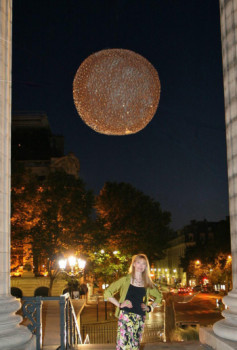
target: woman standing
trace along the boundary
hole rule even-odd
[[[116,350],[138,350],[139,348],[145,323],[145,319],[148,318],[148,313],[152,311],[157,304],[161,304],[162,299],[162,295],[155,287],[150,277],[150,269],[148,260],[146,254],[139,254],[134,256],[133,256],[128,275],[112,283],[106,290],[104,294],[104,298],[112,303],[116,306],[116,310],[115,315],[119,318],[118,323],[117,339]],[[154,302],[150,305],[148,305],[150,296],[154,298]],[[119,291],[119,301],[113,296]]]

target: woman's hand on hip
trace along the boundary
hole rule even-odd
[[[148,311],[149,308],[148,307],[146,304],[142,303],[141,306],[142,310],[144,311]]]
[[[131,301],[129,300],[125,300],[125,301],[121,303],[121,308],[127,307],[128,308],[132,308],[133,306]]]

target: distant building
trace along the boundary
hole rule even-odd
[[[64,137],[61,135],[54,135],[51,130],[46,113],[41,112],[19,112],[13,113],[12,120],[12,161],[23,164],[28,169],[29,169],[41,179],[45,178],[51,171],[55,171],[57,169],[62,169],[67,173],[78,177],[80,165],[78,158],[72,153],[67,154],[69,155],[64,155]]]
[[[29,170],[41,180],[43,180],[49,173],[57,170],[61,170],[68,174],[78,177],[80,165],[78,158],[72,153],[64,154],[64,137],[61,135],[54,135],[51,130],[46,113],[40,112],[19,112],[12,115],[12,162],[18,164],[22,164],[25,168]],[[28,239],[24,239],[16,245],[12,246],[11,261],[11,275],[16,276],[21,275],[25,266],[29,265],[33,266],[33,259],[31,249],[31,244]],[[45,276],[46,271],[45,265],[39,272]]]
[[[177,232],[175,237],[169,240],[168,247],[165,251],[165,258],[157,261],[154,265],[154,270],[152,271],[157,281],[168,285],[175,285],[178,283],[182,285],[191,285],[196,283],[196,281],[192,280],[192,276],[188,276],[184,269],[180,266],[181,258],[185,256],[185,252],[186,248],[196,245],[204,246],[213,243],[217,236],[226,234],[226,237],[222,239],[229,239],[229,219],[227,216],[226,220],[222,220],[217,222],[208,222],[207,220],[199,221],[192,220],[189,225],[186,226],[181,230]]]
[[[171,239],[168,243],[168,247],[165,251],[166,255],[164,259],[157,261],[154,266],[154,270],[155,278],[159,283],[164,284],[171,285],[175,285],[178,283],[182,285],[187,285],[187,277],[186,273],[180,266],[180,258],[184,256],[186,247],[195,244],[194,240],[188,241],[186,240],[186,236],[183,232],[178,232],[176,237]]]

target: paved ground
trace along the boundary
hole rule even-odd
[[[177,315],[178,321],[181,317],[182,320],[189,318],[194,319],[200,318],[200,325],[213,324],[218,319],[220,319],[220,312],[215,309],[215,296],[201,296],[201,295],[193,301],[193,304],[189,303],[189,304],[176,306]],[[43,350],[56,350],[60,343],[59,336],[59,308],[56,302],[45,302],[43,309]],[[202,345],[197,341],[193,341],[191,342],[169,343],[157,343],[147,344],[140,348],[142,350],[170,350],[198,350],[211,349]],[[81,319],[82,323],[93,323],[97,321],[104,321],[106,315],[103,301],[97,307],[96,303],[91,303],[84,308]],[[115,344],[101,345],[92,345],[87,345],[79,346],[74,349],[83,350],[115,350]],[[163,309],[154,314],[153,322],[157,323],[157,319],[162,325],[163,319]],[[113,319],[113,307],[108,303],[107,315],[107,319]],[[200,309],[200,303],[202,304]]]
[[[213,325],[214,323],[222,318],[221,313],[216,307],[216,300],[218,296],[214,294],[207,294],[201,293],[194,297],[192,301],[188,303],[175,303],[176,317],[176,322],[183,321],[198,321],[202,327],[203,326]],[[83,311],[81,318],[83,324],[98,322],[97,321],[101,322],[105,321],[106,313],[105,314],[104,302],[100,302],[97,309],[97,303],[95,302],[87,305]],[[156,308],[154,312],[150,316],[149,321],[147,321],[147,324],[152,324],[154,323],[162,328],[164,323],[164,316],[163,307],[159,308]],[[111,303],[107,303],[107,320],[111,320],[114,319],[114,308]]]
[[[142,349],[139,350],[205,350],[210,349],[210,347],[205,347],[198,342],[185,342],[181,343],[170,343],[172,344],[164,343],[160,343],[148,344],[140,348]],[[95,345],[91,344],[93,345],[87,345],[77,346],[79,347],[73,349],[77,350],[115,350],[115,344],[105,345],[107,344],[99,345]],[[56,348],[51,346],[49,347],[44,347],[43,350],[56,350]]]
[[[43,311],[43,322],[44,320],[43,331],[44,335],[43,342],[43,350],[56,350],[58,346],[59,342],[59,316],[58,318],[59,312],[57,303],[49,302],[52,304],[46,303]],[[190,342],[168,343],[161,343],[161,342],[143,345],[140,350],[193,350],[198,350],[211,349],[202,345],[197,341]],[[82,320],[83,322],[83,318],[89,322],[95,322],[98,316],[99,321],[104,320],[105,315],[105,311],[103,307],[104,303],[100,303],[97,315],[97,306],[94,304],[86,306],[83,313]],[[78,346],[74,349],[81,350],[115,350],[115,344],[109,344],[95,345],[92,344],[88,345]],[[112,318],[112,308],[108,307],[108,313],[107,318]]]
[[[176,315],[177,321],[183,320],[190,321],[198,321],[201,326],[211,325],[221,318],[222,318],[220,311],[216,307],[216,299],[218,296],[209,294],[207,295],[200,294],[193,299],[189,304],[179,304],[175,303]],[[59,308],[56,303],[48,306],[46,302],[43,308],[43,350],[56,350],[59,345]],[[197,341],[190,342],[170,343],[157,343],[147,344],[140,348],[142,350],[190,350],[199,350],[210,349],[210,347],[204,346]],[[104,307],[105,303],[101,302],[97,307],[96,303],[91,303],[84,307],[81,319],[82,323],[93,323],[97,321],[101,322],[105,320],[106,314]],[[76,347],[79,350],[115,350],[115,344],[101,345],[92,345],[85,345]],[[164,319],[163,314],[163,307],[153,312],[151,317],[149,323],[163,324]],[[114,319],[114,313],[113,306],[108,302],[107,309],[107,320],[111,320]],[[84,303],[84,300],[78,300],[77,313],[81,306],[79,304]]]

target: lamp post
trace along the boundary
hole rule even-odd
[[[78,287],[78,282],[77,278],[81,275],[86,265],[86,261],[80,258],[76,258],[75,256],[70,256],[69,258],[61,259],[60,259],[58,263],[60,268],[61,272],[66,274],[67,276],[71,278],[70,294],[73,299],[73,291],[74,285],[77,285]],[[68,284],[70,285],[70,281]],[[68,270],[69,268],[69,272]]]

